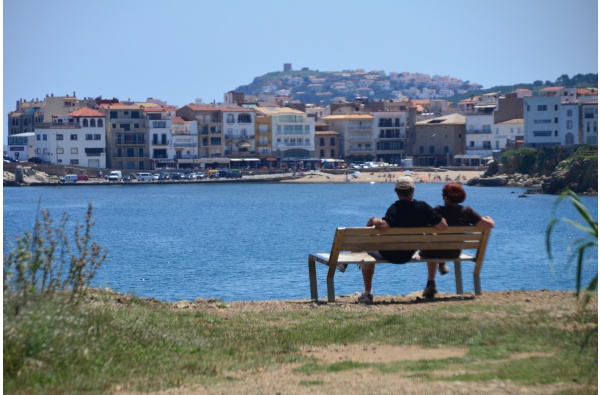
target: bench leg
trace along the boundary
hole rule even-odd
[[[454,261],[455,274],[456,284],[456,291],[458,295],[463,294],[462,277],[462,273],[461,262],[459,261]]]
[[[315,260],[311,258],[309,258],[308,263],[309,275],[310,287],[311,299],[315,301],[318,301],[318,293],[317,284],[316,273]]]
[[[480,278],[478,274],[474,274],[474,283],[475,293],[476,295],[480,295],[482,294],[481,289]]]
[[[334,282],[333,277],[328,277],[327,280],[327,286],[328,298],[328,302],[334,303],[335,301],[335,297]]]

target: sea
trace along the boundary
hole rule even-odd
[[[307,258],[309,253],[329,252],[336,227],[364,226],[371,216],[383,216],[396,197],[391,183],[304,184],[298,183],[229,183],[208,182],[189,184],[157,184],[107,186],[3,187],[3,254],[15,246],[17,236],[32,231],[41,209],[49,210],[56,225],[64,212],[70,217],[66,230],[71,234],[77,220],[83,223],[89,203],[93,206],[92,238],[108,252],[108,257],[98,270],[92,285],[138,296],[170,301],[216,298],[226,301],[296,300],[310,298]],[[482,291],[533,290],[575,290],[576,267],[574,243],[585,236],[584,232],[561,219],[582,220],[571,203],[565,200],[557,204],[557,195],[525,194],[526,188],[510,187],[466,187],[466,203],[481,214],[491,216],[497,224],[491,236],[481,274]],[[426,283],[426,264],[388,265],[376,267],[373,289],[374,295],[403,295],[422,290]],[[336,273],[336,295],[348,295],[364,290],[359,267],[352,264],[345,273]],[[415,198],[433,205],[442,204],[442,183],[417,184]],[[585,256],[582,275],[584,283],[589,282],[598,272],[598,253],[593,249]],[[436,279],[439,292],[456,292],[454,272]],[[473,292],[472,265],[463,262],[463,282],[465,292]],[[598,196],[580,196],[581,200],[597,222]],[[318,264],[317,272],[319,296],[326,296],[326,267]],[[551,235],[552,261],[548,257],[545,243],[548,225],[555,218],[560,220]]]

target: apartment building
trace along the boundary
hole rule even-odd
[[[454,164],[461,164],[465,154],[466,132],[466,116],[459,114],[450,114],[445,116],[439,117],[415,123],[415,148],[413,152],[413,162],[415,166],[448,166]],[[468,165],[480,163],[464,163]]]
[[[258,116],[264,117],[269,119],[270,124],[272,147],[272,153],[281,162],[286,162],[315,160],[315,119],[301,111],[286,107],[257,107],[255,110]],[[264,125],[268,122],[263,120],[261,123],[262,130],[269,130]],[[259,129],[259,136],[263,134]]]
[[[30,156],[37,156],[50,163],[57,164],[74,165],[95,168],[106,168],[106,148],[105,115],[97,110],[85,107],[74,111],[65,116],[53,116],[52,122],[37,124],[35,128],[34,154]]]
[[[376,161],[374,131],[373,127],[375,120],[374,116],[370,114],[360,113],[351,113],[349,114],[332,115],[323,117],[322,121],[326,122],[329,126],[330,130],[336,131],[340,134],[342,157],[351,162],[355,162]]]
[[[151,103],[136,103],[132,104],[116,103],[117,104],[101,105],[99,110],[106,114],[107,150],[107,167],[130,170],[138,170],[151,169],[152,165],[150,161],[150,146],[149,121],[144,112],[145,108],[159,107],[155,104]]]
[[[176,111],[176,115],[187,121],[197,121],[198,125],[198,131],[199,141],[198,152],[200,158],[224,158],[225,154],[225,150],[223,128],[223,116],[222,107],[206,106],[202,106],[192,104],[181,107]]]
[[[524,98],[525,137],[524,142],[526,147],[538,148],[543,146],[566,145],[579,143],[579,110],[577,98],[576,88],[556,87],[547,88],[541,89],[538,96],[532,96]]]
[[[584,144],[598,144],[598,101],[596,100],[581,104],[581,136],[580,141]]]
[[[176,167],[174,142],[172,136],[172,120],[175,115],[176,108],[172,107],[154,107],[145,109],[144,110],[145,117],[148,119],[149,139],[149,156],[152,169],[168,167]]]
[[[408,121],[408,111],[382,111],[372,113],[373,119],[373,131],[375,151],[375,155],[379,161],[390,163],[401,163],[402,159],[406,157],[406,141]]]

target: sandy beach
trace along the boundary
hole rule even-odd
[[[411,176],[416,183],[423,183],[432,182],[444,184],[451,181],[459,181],[465,184],[469,179],[479,177],[480,171],[456,171],[452,170],[428,171],[383,171],[371,172],[363,170],[359,172],[358,171],[350,174],[330,174],[326,172],[318,171],[310,171],[305,173],[300,177],[281,182],[302,183],[345,183],[350,182],[357,183],[393,183],[398,177],[407,175]]]

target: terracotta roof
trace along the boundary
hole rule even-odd
[[[374,118],[372,115],[368,114],[349,114],[345,115],[332,115],[321,118],[324,120],[333,120],[352,119],[356,119],[373,120]]]
[[[549,87],[541,89],[540,92],[558,91],[566,88],[563,86],[557,86],[555,87]]]
[[[462,125],[466,124],[466,116],[459,114],[455,113],[453,114],[449,114],[445,116],[439,117],[418,122],[416,122],[416,125],[421,125],[442,124],[446,125],[451,124],[462,124]]]
[[[83,108],[77,110],[70,113],[69,114],[70,116],[77,117],[105,117],[105,114],[95,109],[92,109],[87,107],[83,107]]]

